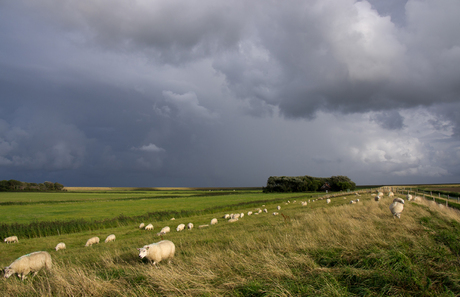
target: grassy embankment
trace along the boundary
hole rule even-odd
[[[293,203],[287,205],[281,204],[281,212],[291,218],[287,221],[271,214],[279,203],[266,204],[270,214],[246,216],[236,223],[227,223],[221,219],[217,225],[202,229],[170,233],[164,237],[176,243],[177,253],[172,264],[162,263],[159,270],[139,260],[135,248],[159,240],[153,233],[138,229],[137,225],[121,226],[117,228],[21,240],[18,244],[2,245],[0,262],[4,266],[26,251],[46,250],[51,253],[55,264],[52,272],[41,272],[23,283],[17,279],[0,279],[0,290],[6,296],[41,296],[45,295],[67,296],[287,296],[456,296],[460,294],[460,217],[458,212],[426,202],[417,204],[407,202],[401,220],[393,219],[388,209],[392,199],[385,197],[378,203],[374,202],[371,195],[362,195],[358,204],[347,204],[352,197],[345,198],[334,197],[328,206],[324,200],[309,203],[305,208]],[[192,222],[196,225],[209,222],[212,217],[220,217],[224,212],[189,217],[172,221],[157,222],[159,227],[166,225],[174,227],[181,223]],[[84,248],[84,242],[91,236],[98,235],[103,240],[110,232],[117,235],[116,242]],[[51,251],[59,240],[67,243],[67,250],[57,252]],[[255,208],[242,206],[239,211],[246,212]],[[223,196],[214,199],[226,199],[232,196]]]

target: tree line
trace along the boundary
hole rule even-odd
[[[267,181],[267,186],[263,188],[263,192],[302,192],[323,190],[336,191],[349,190],[353,190],[356,188],[356,184],[352,180],[346,176],[333,176],[329,178],[325,178],[306,176],[296,176],[292,177],[288,176],[270,176]]]
[[[4,192],[9,191],[62,191],[65,186],[61,184],[56,182],[45,181],[44,183],[31,183],[19,181],[11,179],[12,180],[0,180],[0,191]]]

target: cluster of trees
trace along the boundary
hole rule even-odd
[[[60,191],[65,187],[61,184],[56,182],[55,183],[47,181],[43,183],[31,183],[14,180],[0,180],[0,191]]]
[[[335,191],[348,190],[353,190],[356,188],[356,184],[350,179],[346,176],[333,176],[329,178],[322,178],[307,176],[297,176],[293,177],[281,176],[270,176],[267,181],[267,186],[263,188],[263,192],[302,192],[311,191],[326,190]]]

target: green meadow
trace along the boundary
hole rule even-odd
[[[1,218],[10,215],[6,225],[16,224],[14,220],[22,219],[25,227],[42,222],[50,222],[44,228],[84,218],[80,230],[52,235],[19,236],[19,243],[0,244],[0,265],[6,266],[20,256],[38,250],[49,251],[53,260],[53,269],[40,271],[35,277],[30,276],[23,282],[16,277],[0,280],[1,296],[460,296],[460,216],[458,211],[428,200],[406,203],[400,220],[394,219],[388,208],[393,198],[385,196],[378,202],[374,202],[375,193],[332,197],[330,205],[317,197],[325,194],[317,193],[263,194],[260,190],[214,191],[197,190],[139,191],[128,190],[114,192],[104,191],[71,192],[49,195],[26,193],[16,195],[25,204],[4,204],[0,206]],[[139,259],[137,248],[162,239],[172,240],[176,246],[176,255],[172,262],[161,262],[158,269],[146,261]],[[246,213],[236,223],[229,223],[221,217],[227,213]],[[113,225],[92,225],[87,222],[104,218],[109,221],[118,218]],[[195,225],[194,229],[175,232],[177,225],[191,222]],[[86,240],[94,236],[100,237],[102,243],[85,248]],[[248,216],[246,212],[266,207],[269,213]],[[141,222],[154,224],[154,231],[148,231],[137,228]],[[171,232],[160,237],[155,234],[164,226],[171,226]],[[67,249],[56,252],[54,248],[58,242],[66,242]],[[198,225],[208,224],[212,218],[218,218],[218,224],[199,229]],[[36,208],[34,217],[28,217],[23,207]],[[108,234],[116,234],[116,242],[103,243]],[[6,195],[0,198],[2,202],[11,202]],[[358,198],[360,202],[350,205],[350,200]],[[306,206],[301,206],[299,201],[310,201]],[[147,215],[159,211],[163,216]]]

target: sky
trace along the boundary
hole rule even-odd
[[[359,185],[460,183],[460,0],[291,0],[287,1],[267,0],[0,0],[0,180],[14,179],[29,182],[53,181],[69,186],[148,187],[262,187],[270,176],[324,176],[346,175]]]

